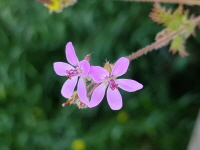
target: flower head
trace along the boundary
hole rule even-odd
[[[110,69],[107,70],[101,67],[97,66],[92,66],[91,65],[89,74],[93,81],[100,84],[94,91],[91,97],[91,101],[88,103],[88,107],[94,107],[98,105],[102,100],[105,94],[107,88],[107,94],[106,92],[107,98],[107,100],[109,105],[113,110],[117,110],[121,109],[122,105],[122,98],[118,88],[120,88],[124,90],[129,92],[133,92],[143,88],[143,85],[134,80],[128,79],[118,79],[116,78],[126,73],[130,62],[129,59],[128,59],[124,57],[119,58],[117,61],[114,65],[111,71],[110,70]],[[111,68],[109,67],[104,67],[107,68]]]
[[[70,98],[73,92],[78,81],[77,91],[78,95],[82,102],[86,104],[88,101],[86,94],[85,78],[88,74],[90,69],[90,65],[88,61],[86,60],[79,61],[77,57],[73,46],[71,42],[68,42],[66,46],[66,57],[69,64],[68,63],[60,62],[55,62],[53,66],[56,73],[56,74],[60,76],[64,76],[68,77],[68,80],[66,81],[62,87],[61,94],[66,98]]]
[[[50,12],[62,12],[63,8],[67,7],[76,3],[76,0],[37,0],[40,1],[45,4],[43,5],[48,8]]]

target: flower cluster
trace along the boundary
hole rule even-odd
[[[122,57],[116,61],[117,62],[113,65],[106,61],[104,68],[97,66],[91,66],[89,62],[89,54],[83,61],[79,61],[77,57],[73,46],[70,41],[66,46],[66,58],[69,63],[59,62],[55,62],[53,66],[54,66],[54,70],[58,76],[64,76],[68,77],[61,90],[61,95],[69,100],[62,104],[64,106],[69,103],[72,104],[76,104],[80,108],[87,108],[87,107],[91,108],[97,106],[103,99],[106,92],[107,99],[108,103],[111,109],[116,110],[121,109],[122,105],[122,97],[118,89],[119,88],[129,92],[133,92],[142,89],[143,85],[134,80],[128,79],[116,79],[121,76],[127,72],[130,61],[126,57]],[[77,83],[77,91],[74,92],[74,90]]]

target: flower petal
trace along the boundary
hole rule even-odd
[[[76,85],[78,77],[79,76],[76,76],[72,77],[73,78],[67,80],[62,87],[61,92],[62,96],[66,98],[69,98],[72,94]]]
[[[127,70],[130,62],[129,59],[128,59],[125,57],[120,57],[122,58],[118,59],[116,63],[115,63],[111,73],[112,76],[117,77],[118,77],[126,73]]]
[[[112,110],[118,110],[122,108],[122,98],[120,93],[119,90],[115,89],[115,90],[110,89],[112,88],[108,88],[107,91],[107,100],[109,105]]]
[[[80,63],[80,67],[82,71],[82,76],[85,77],[87,76],[90,70],[90,65],[88,61],[86,60],[82,60]]]
[[[66,74],[66,70],[74,69],[75,68],[70,65],[66,63],[62,62],[56,62],[53,64],[54,70],[55,71],[57,75],[62,76],[66,76],[67,72]]]
[[[88,102],[86,87],[82,77],[81,76],[78,82],[78,86],[77,89],[78,95],[80,99],[84,104],[88,105],[89,101]]]
[[[138,82],[134,80],[128,79],[117,79],[117,81],[118,87],[119,87],[124,90],[129,92],[133,92],[139,90],[143,88],[143,85]]]
[[[103,99],[104,95],[105,95],[105,91],[107,86],[103,83],[99,85],[94,91],[92,95],[91,100],[89,103],[88,107],[91,107],[89,108],[97,106]]]
[[[68,42],[66,46],[66,57],[68,62],[74,66],[78,66],[79,65],[79,61],[77,57],[73,46],[71,42]]]
[[[105,81],[105,78],[109,77],[109,74],[107,70],[101,67],[97,66],[90,66],[90,70],[89,74],[92,79],[97,83],[99,83],[103,81],[104,79]]]

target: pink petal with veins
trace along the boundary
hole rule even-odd
[[[117,80],[118,87],[119,87],[124,90],[129,92],[133,92],[139,90],[143,88],[143,85],[138,82],[134,80],[128,79],[117,79],[116,82]]]
[[[109,74],[107,70],[101,67],[97,66],[90,66],[90,70],[89,74],[92,79],[97,83],[99,83],[106,79],[108,76],[109,78]]]
[[[109,105],[112,110],[118,110],[122,108],[122,99],[121,95],[117,89],[113,90],[110,88],[108,88],[107,91],[107,100]]]
[[[105,91],[107,86],[103,83],[99,85],[94,91],[92,95],[91,100],[88,105],[88,107],[90,107],[91,108],[96,106],[102,101],[105,94]]]
[[[116,63],[115,63],[111,73],[112,76],[117,77],[118,77],[126,73],[130,62],[129,59],[128,59],[125,57],[120,57],[122,58],[118,59]]]
[[[76,85],[78,77],[79,76],[76,76],[72,77],[73,78],[67,80],[63,85],[61,91],[62,96],[66,98],[69,98],[72,94]]]
[[[66,57],[68,62],[74,66],[77,66],[75,67],[79,66],[79,61],[77,57],[73,46],[71,42],[68,42],[66,46],[66,51],[65,49],[66,53]]]
[[[66,63],[62,62],[56,62],[53,64],[54,70],[55,71],[57,75],[62,76],[66,76],[67,73],[65,72],[68,70],[73,69],[75,68],[70,65]]]
[[[77,89],[78,95],[80,99],[84,104],[88,105],[89,101],[88,102],[86,87],[82,77],[81,76],[78,82],[78,86]]]
[[[80,62],[80,68],[82,71],[82,76],[85,77],[87,76],[90,70],[90,65],[88,61],[87,60],[83,60],[81,61]]]

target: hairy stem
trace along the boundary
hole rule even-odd
[[[87,96],[90,97],[99,84],[96,84],[91,90]]]
[[[167,45],[168,43],[170,41],[176,36],[182,33],[183,31],[184,33],[185,28],[183,27],[173,32],[170,33],[172,34],[167,35],[169,36],[163,37],[163,38],[148,46],[140,50],[139,50],[131,55],[130,55],[126,57],[130,60],[132,60],[138,57],[144,55],[142,54],[146,54],[146,53],[155,49],[157,49]],[[200,16],[198,17],[194,19],[193,18],[193,22],[196,26],[197,25],[200,23]],[[163,44],[163,43],[167,43],[167,44]]]
[[[124,0],[127,1],[136,1],[140,2],[138,1],[145,2],[159,2],[168,3],[172,3],[187,4],[196,5],[200,5],[200,1],[198,0]]]
[[[91,86],[95,84],[96,83],[92,82],[86,87],[86,90],[88,90]]]

